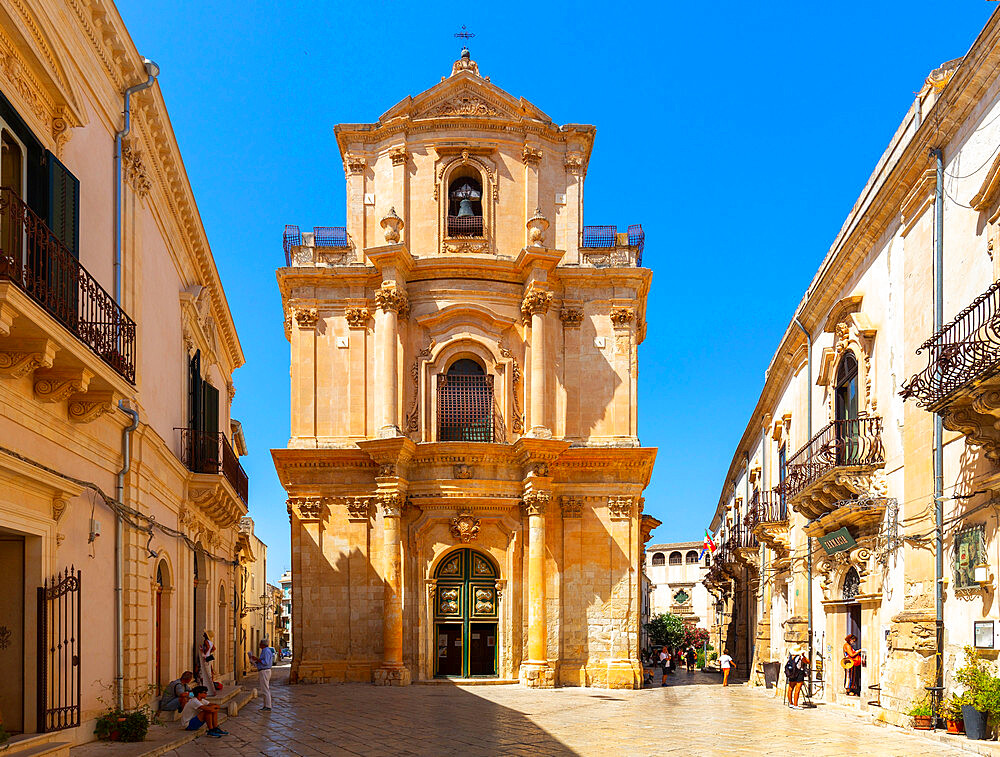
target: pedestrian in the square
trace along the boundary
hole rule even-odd
[[[728,686],[728,680],[734,660],[728,653],[728,649],[724,648],[722,654],[719,658],[720,664],[723,674],[723,685],[724,687]]]
[[[203,640],[199,648],[200,667],[199,670],[199,679],[202,685],[209,691],[214,691],[214,676],[213,672],[216,647],[214,643],[214,634],[211,630],[205,629],[203,633]]]
[[[697,655],[693,647],[689,645],[685,656],[687,667],[688,672],[693,672],[694,670]]]
[[[194,679],[194,674],[190,671],[185,671],[180,678],[170,682],[163,691],[159,706],[159,711],[180,711],[184,708],[191,696],[191,690],[190,686]]]
[[[196,686],[192,691],[192,695],[182,711],[181,718],[182,728],[189,731],[195,731],[200,729],[202,725],[208,725],[207,735],[216,738],[220,738],[224,735],[228,735],[227,731],[220,729],[218,723],[219,705],[208,702],[208,689],[204,686]]]
[[[805,679],[809,663],[805,648],[800,644],[790,650],[789,657],[785,664],[785,671],[787,686],[787,703],[790,708],[797,709],[804,709],[799,704],[799,698]]]
[[[855,646],[857,643],[857,637],[853,634],[848,634],[845,638],[845,642],[843,646],[844,661],[843,665],[845,669],[845,689],[847,694],[853,696],[860,696],[861,653]]]
[[[667,681],[667,677],[669,673],[670,655],[666,646],[661,648],[659,655],[659,663],[662,671],[661,686],[665,686]]]
[[[252,663],[256,666],[258,672],[259,686],[263,700],[262,711],[272,711],[272,701],[270,689],[270,681],[274,659],[274,650],[270,647],[268,638],[263,638],[259,643],[259,657],[248,653]]]

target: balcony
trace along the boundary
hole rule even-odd
[[[832,421],[788,460],[786,478],[779,488],[789,506],[810,519],[815,519],[835,510],[845,501],[873,493],[877,486],[874,473],[885,466],[885,457],[881,439],[882,419],[876,416],[867,416],[856,419]]]
[[[998,280],[945,326],[921,345],[916,353],[927,353],[927,367],[908,381],[899,393],[903,398],[915,400],[920,407],[941,414],[945,427],[966,436],[970,443],[983,447],[988,457],[993,460],[1000,459],[1000,391],[1000,284]]]
[[[344,226],[332,226],[314,227],[312,232],[302,232],[297,225],[285,225],[283,235],[283,247],[285,254],[286,266],[337,266],[357,263],[353,241]]]
[[[738,524],[735,530],[730,534],[729,541],[735,561],[753,568],[758,567],[759,551],[759,541],[748,520],[747,522]]]
[[[747,522],[747,527],[752,531],[759,541],[781,555],[787,554],[789,547],[787,508],[782,494],[778,490],[766,491],[756,490],[751,497]]]
[[[8,188],[0,188],[0,283],[9,281],[131,385],[135,379],[135,324],[99,283],[89,273],[37,215]],[[44,335],[48,330],[41,324],[37,324]]]
[[[224,434],[198,431],[178,427],[182,462],[193,475],[188,484],[188,499],[200,506],[212,521],[224,528],[235,526],[247,512],[248,494],[248,478],[237,456]]]
[[[580,233],[579,248],[582,264],[600,268],[609,267],[641,267],[645,236],[640,224],[627,226],[627,232],[618,232],[616,226],[584,226]]]
[[[491,443],[506,443],[506,427],[494,397],[492,376],[474,375],[455,375],[439,374],[437,384],[438,401],[437,405],[438,441],[457,441]]]

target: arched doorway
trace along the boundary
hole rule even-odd
[[[227,646],[226,642],[228,637],[227,612],[227,597],[224,584],[220,583],[217,597],[218,614],[216,632],[216,645],[217,647],[215,665],[215,672],[220,675],[225,672],[227,653]]]
[[[496,567],[487,556],[470,548],[462,548],[446,556],[435,572],[437,583],[434,611],[436,647],[434,674],[440,677],[483,677],[496,676],[498,667],[498,599],[496,585],[498,575]]]
[[[207,627],[207,597],[208,581],[206,561],[203,552],[200,547],[194,552],[193,623],[193,662],[196,671],[200,667],[199,648],[205,631]]]
[[[160,560],[157,566],[155,580],[154,615],[154,643],[155,647],[154,662],[154,677],[157,687],[161,689],[170,679],[167,667],[168,630],[166,625],[169,620],[169,612],[165,606],[170,586],[169,572],[165,560]]]

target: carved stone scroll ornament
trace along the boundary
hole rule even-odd
[[[58,496],[53,498],[52,503],[52,518],[57,522],[61,519],[68,505],[68,499]]]
[[[375,304],[377,308],[383,311],[393,311],[399,314],[399,316],[405,318],[408,312],[409,307],[407,295],[400,289],[388,282],[384,282],[380,288],[375,292],[374,297]]]
[[[89,423],[104,415],[113,411],[116,406],[116,398],[112,392],[89,392],[75,397],[71,397],[68,404],[68,415],[71,421],[79,423]]]
[[[536,314],[545,314],[548,310],[551,304],[553,297],[552,292],[538,289],[533,289],[526,294],[522,300],[521,309],[522,314],[528,316]]]
[[[551,493],[542,491],[533,491],[525,494],[522,499],[522,510],[525,515],[530,516],[535,516],[544,515],[551,499]]]
[[[36,374],[34,385],[34,391],[37,398],[44,402],[62,402],[74,394],[86,391],[89,384],[89,374],[78,374],[74,376],[66,376],[56,375],[40,377]]]
[[[462,510],[450,522],[450,530],[454,538],[464,543],[469,543],[475,541],[479,535],[481,519],[474,517],[470,510]]]
[[[466,464],[456,464],[454,467],[454,477],[457,479],[467,480],[473,478],[473,471],[472,467]]]
[[[52,363],[43,352],[25,351],[0,351],[0,377],[18,379],[37,369],[51,367]]]
[[[521,380],[521,371],[518,363],[511,350],[504,346],[500,339],[497,343],[499,351],[502,357],[511,360],[512,387],[513,401],[513,416],[511,422],[511,428],[514,433],[523,433],[524,429],[524,425],[523,416],[521,411],[519,395]]]
[[[383,463],[379,465],[379,471],[376,477],[393,477],[397,475],[397,466],[393,463]]]
[[[431,347],[427,347],[419,351],[411,366],[411,380],[413,388],[413,399],[411,407],[406,416],[406,432],[411,433],[419,431],[419,413],[420,401],[419,385],[420,365],[421,361],[431,356]]]
[[[622,520],[631,518],[633,513],[634,498],[625,496],[608,497],[608,504],[609,514],[612,520]]]

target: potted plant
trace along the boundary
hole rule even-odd
[[[933,721],[933,709],[928,697],[918,702],[906,713],[913,718],[914,724],[914,728],[920,730],[931,730]]]
[[[96,720],[95,733],[99,739],[104,740],[127,742],[136,742],[144,740],[150,724],[149,719],[145,712],[139,711],[128,712],[115,709],[104,713]]]
[[[952,734],[960,734],[964,733],[964,724],[962,712],[963,699],[957,695],[953,693],[950,698],[943,701],[941,707],[941,714],[945,718],[947,727],[947,733]]]
[[[961,697],[961,706],[966,735],[969,740],[979,740],[987,738],[988,717],[1000,715],[1000,680],[993,675],[990,663],[980,657],[978,651],[970,646],[965,646],[965,664],[954,672],[954,680],[965,688],[965,692]]]

